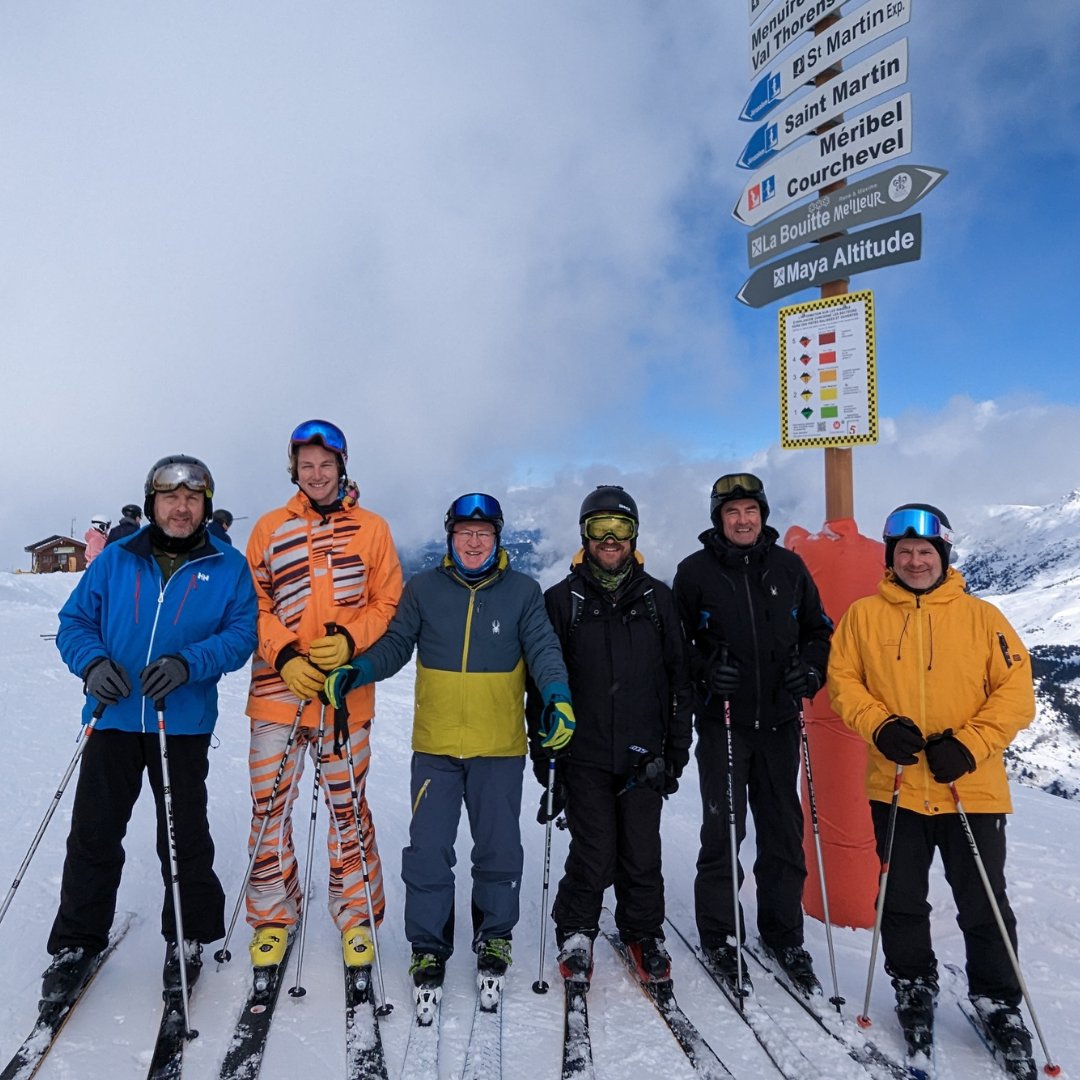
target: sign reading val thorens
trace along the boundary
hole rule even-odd
[[[782,5],[770,13],[768,18],[751,30],[749,38],[751,75],[755,75],[788,47],[803,33],[812,29],[815,24],[842,5],[846,0],[785,0]]]
[[[795,201],[848,175],[907,154],[911,149],[911,94],[906,93],[827,131],[788,153],[754,174],[744,189],[732,214],[746,225],[755,225]]]
[[[768,222],[747,234],[748,261],[751,269],[790,250],[839,231],[858,227],[905,212],[932,190],[947,174],[946,170],[916,165],[899,165],[879,172],[857,183],[832,192]]]
[[[844,57],[908,22],[910,18],[911,0],[872,0],[872,2],[834,24],[774,69],[764,74],[753,88],[740,114],[741,120],[756,121],[763,117],[799,86],[808,82]]]
[[[745,282],[737,295],[738,300],[751,307],[759,307],[798,291],[882,267],[916,261],[921,257],[922,221],[920,213],[834,239],[757,269]]]

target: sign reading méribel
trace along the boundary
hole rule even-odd
[[[822,86],[796,101],[754,130],[737,162],[738,168],[758,169],[788,145],[844,112],[903,85],[907,80],[908,56],[907,38],[903,38],[868,59],[841,73]]]
[[[791,203],[848,175],[907,154],[911,149],[911,94],[906,93],[827,131],[759,170],[751,177],[732,212],[736,219],[748,225],[755,225]]]
[[[788,47],[801,34],[812,29],[815,24],[840,7],[846,0],[784,0],[783,4],[769,15],[767,19],[751,29],[749,38],[751,75],[755,75]]]
[[[773,70],[766,73],[754,86],[740,114],[741,120],[756,121],[764,116],[802,84],[806,83],[844,57],[908,22],[910,18],[912,0],[874,0],[831,26]]]

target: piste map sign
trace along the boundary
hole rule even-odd
[[[779,384],[781,403],[781,446],[786,449],[838,447],[874,444],[878,439],[876,356],[873,292],[866,290],[779,309]]]
[[[911,94],[905,93],[826,131],[756,172],[744,188],[732,212],[736,219],[748,225],[754,225],[801,198],[848,175],[907,154],[911,151]]]
[[[790,250],[839,231],[858,227],[905,212],[932,190],[947,174],[947,170],[919,165],[899,165],[879,172],[853,185],[834,191],[768,222],[747,234],[748,263],[751,269]]]
[[[837,22],[794,53],[785,61],[764,74],[754,86],[740,114],[741,120],[758,121],[801,85],[808,82],[844,57],[908,22],[910,18],[912,0],[873,0],[868,4]]]
[[[921,257],[922,219],[920,213],[846,235],[794,254],[757,269],[745,282],[737,295],[739,301],[751,307],[761,307],[770,302],[804,289],[882,267],[916,261]]]

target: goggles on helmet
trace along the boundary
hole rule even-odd
[[[302,423],[294,429],[290,439],[290,447],[320,443],[328,450],[347,457],[347,445],[345,437],[340,428],[330,422],[323,420],[314,419]]]
[[[953,544],[953,534],[935,513],[922,509],[908,508],[895,511],[887,517],[883,532],[883,540],[899,539],[911,536],[926,539],[939,539],[948,544]]]
[[[170,492],[182,487],[201,492],[208,498],[213,497],[213,480],[208,470],[202,464],[187,462],[173,462],[160,466],[154,470],[149,481],[149,486],[153,492]]]
[[[590,541],[601,542],[605,540],[610,536],[619,542],[629,541],[636,537],[638,528],[637,524],[632,518],[621,515],[602,515],[588,518],[584,524],[584,534]]]
[[[448,521],[477,518],[494,522],[502,523],[502,513],[500,504],[494,497],[481,493],[471,493],[460,497],[453,502],[447,515]]]
[[[714,498],[740,494],[750,497],[763,494],[764,488],[762,481],[752,474],[746,473],[724,475],[715,482],[711,493]]]

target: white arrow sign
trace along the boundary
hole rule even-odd
[[[758,121],[796,89],[849,54],[907,23],[910,18],[912,0],[874,0],[827,29],[777,67],[763,75],[753,88],[740,114],[740,120]]]
[[[911,94],[906,93],[818,136],[755,173],[743,191],[733,211],[734,217],[748,225],[755,225],[795,201],[848,175],[907,154],[911,151]]]
[[[769,17],[751,30],[749,37],[749,48],[751,75],[755,75],[782,53],[803,33],[812,29],[814,25],[841,6],[846,0],[785,0],[782,5],[770,13]]]
[[[749,22],[752,24],[775,0],[748,0],[748,12]]]

